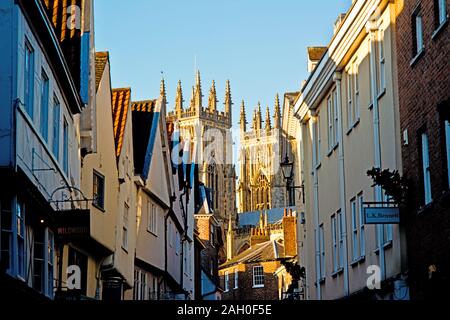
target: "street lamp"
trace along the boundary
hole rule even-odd
[[[293,179],[294,175],[294,163],[290,161],[288,156],[286,153],[286,156],[284,160],[280,165],[282,170],[283,176],[286,181],[286,191],[288,195],[289,199],[289,206],[292,202],[291,195],[291,190],[301,189],[302,191],[302,195],[303,203],[305,203],[305,196],[304,185],[300,186],[292,186]]]

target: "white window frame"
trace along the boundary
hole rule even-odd
[[[340,136],[339,117],[339,107],[340,101],[338,101],[338,96],[337,91],[335,88],[332,93],[333,100],[334,126],[334,131],[335,149],[339,144]]]
[[[229,272],[227,271],[225,272],[224,281],[224,292],[229,292]]]
[[[331,224],[332,242],[333,262],[333,273],[334,273],[338,272],[339,266],[339,253],[338,232],[338,228],[337,217],[334,213],[331,218]]]
[[[344,253],[343,255],[344,249],[344,233],[345,227],[344,223],[343,214],[341,210],[340,209],[337,213],[337,219],[339,230],[339,234],[338,232],[339,238],[339,270],[342,270],[344,266]]]
[[[333,96],[331,93],[330,95],[327,99],[327,103],[328,131],[328,147],[330,154],[334,148],[336,144],[335,130],[334,127],[335,120],[333,102]]]
[[[325,280],[326,276],[326,260],[325,243],[325,239],[324,226],[322,223],[319,227],[319,242],[320,262],[320,278]]]
[[[430,163],[429,152],[429,139],[427,134],[426,133],[422,133],[421,137],[422,151],[422,165],[423,173],[424,195],[424,204],[427,205],[431,204],[433,200],[432,194],[431,179]]]
[[[353,97],[353,85],[354,85],[352,72],[353,72],[352,68],[350,67],[347,74],[347,127],[349,131],[353,126],[354,122],[353,113],[353,102],[354,104]]]
[[[264,288],[265,286],[264,271],[263,266],[253,266],[253,288]]]
[[[360,228],[360,220],[357,200],[358,199],[354,198],[350,200],[350,205],[352,220],[352,257],[353,261],[357,261],[360,257],[360,234],[359,236]]]
[[[379,95],[383,93],[385,91],[386,87],[386,65],[384,41],[385,37],[385,32],[383,29],[379,30],[378,52],[379,66],[379,74],[378,93]]]
[[[360,228],[359,232],[360,238],[360,258],[364,258],[366,254],[365,245],[365,235],[364,214],[364,195],[365,194],[361,193],[357,196],[358,203],[359,217],[359,222]]]
[[[235,269],[234,272],[234,289],[238,289],[239,287],[239,283],[238,285],[239,281],[238,276],[239,274],[238,269]]]
[[[321,164],[322,159],[321,156],[321,144],[320,123],[320,115],[318,114],[315,119],[313,123],[314,144],[315,151],[314,156],[315,159],[313,159],[315,163],[314,162],[314,167],[318,168]]]

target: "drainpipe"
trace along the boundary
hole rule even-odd
[[[338,110],[337,117],[338,115],[339,143],[338,151],[339,165],[339,183],[340,203],[342,219],[342,224],[341,229],[343,226],[342,235],[343,239],[344,275],[344,294],[346,297],[350,294],[349,286],[348,249],[347,228],[346,199],[345,165],[344,145],[343,138],[344,135],[343,130],[343,114],[342,110],[341,89],[341,84],[342,76],[341,72],[336,72],[333,77],[333,79],[336,84],[336,89],[338,106]]]
[[[316,136],[317,120],[312,117],[313,123],[312,121],[313,136],[312,142],[313,156],[313,189],[314,212],[315,234],[315,252],[316,274],[316,299],[321,301],[321,262],[320,241],[319,226],[320,222],[319,213],[319,191],[318,174],[316,165],[317,161],[316,154],[317,154],[315,141],[317,137]]]
[[[378,28],[375,22],[369,21],[366,26],[366,29],[369,34],[370,42],[370,58],[371,82],[373,113],[374,157],[374,166],[381,169],[382,165],[380,135],[380,125],[379,108],[377,90],[376,67],[375,55],[376,51],[375,45],[376,37],[376,32]],[[385,253],[383,245],[384,229],[382,225],[376,225],[377,230],[379,253],[379,257],[381,272],[381,279],[385,281],[386,277]],[[375,201],[379,202],[383,201],[381,186],[375,186]]]

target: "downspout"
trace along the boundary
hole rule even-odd
[[[187,218],[186,210],[185,206],[183,202],[183,197],[186,197],[186,207],[187,205],[187,200],[188,202],[187,195],[187,188],[185,185],[183,188],[183,192],[180,196],[180,205],[182,210],[184,227],[183,233],[184,233],[181,238],[181,250],[180,277],[180,286],[183,292],[184,290],[183,286],[184,284],[184,242],[186,241],[187,231]]]
[[[320,235],[319,226],[320,222],[319,213],[319,187],[317,167],[316,168],[317,159],[316,155],[317,153],[315,140],[316,140],[317,119],[311,118],[313,120],[312,123],[313,135],[312,133],[313,165],[313,185],[314,193],[313,191],[314,211],[315,235],[315,258],[316,268],[316,299],[321,300],[321,263],[320,240]]]
[[[341,98],[342,94],[341,90],[342,72],[335,72],[333,79],[336,84],[336,88],[338,108],[337,117],[338,115],[339,145],[338,149],[339,167],[339,183],[340,203],[342,219],[342,224],[343,230],[341,230],[343,239],[344,274],[344,294],[346,297],[349,296],[349,279],[348,256],[347,225],[346,202],[346,193],[345,170],[345,158],[343,136],[344,136],[343,129],[343,121],[342,102]]]
[[[380,126],[379,109],[377,89],[375,52],[376,54],[375,41],[376,41],[375,32],[379,29],[374,22],[370,21],[366,24],[366,29],[369,34],[370,44],[370,60],[371,82],[373,113],[374,159],[375,168],[382,168],[381,150],[380,137]],[[379,252],[379,257],[381,272],[381,279],[385,281],[386,277],[385,253],[383,245],[384,229],[382,225],[377,225],[378,244]],[[379,202],[383,201],[381,186],[375,186],[375,201]]]

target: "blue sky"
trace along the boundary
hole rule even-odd
[[[201,70],[204,101],[206,105],[211,81],[215,80],[220,102],[222,108],[226,79],[230,79],[234,104],[234,123],[238,122],[240,102],[244,98],[247,108],[247,120],[251,121],[250,116],[258,101],[272,108],[276,93],[298,91],[302,80],[307,77],[306,47],[317,45],[327,45],[332,37],[334,23],[339,13],[348,11],[352,0],[317,0],[313,1],[293,0],[144,0],[95,0],[96,51],[110,51],[113,87],[131,87],[133,100],[158,98],[162,70],[166,81],[170,110],[173,106],[178,79],[182,81],[185,104],[189,103],[196,65]]]

